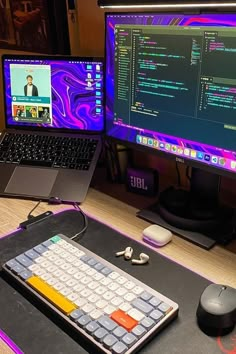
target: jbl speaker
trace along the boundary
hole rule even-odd
[[[159,176],[157,171],[153,169],[150,168],[144,169],[129,167],[128,169],[127,167],[126,181],[127,189],[128,191],[148,196],[153,196],[157,195],[158,191],[159,181]]]

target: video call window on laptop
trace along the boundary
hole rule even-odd
[[[101,138],[104,127],[103,80],[103,62],[101,58],[92,58],[44,56],[3,55],[2,63],[4,91],[6,129],[0,137],[0,176],[6,176],[0,178],[0,194],[11,196],[31,197],[45,199],[54,198],[65,202],[75,201],[80,202],[84,200],[101,150]]]

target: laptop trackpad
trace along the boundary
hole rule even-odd
[[[49,196],[55,180],[57,176],[58,172],[57,170],[47,169],[34,168],[30,167],[22,167],[18,166],[20,167],[16,167],[6,187],[5,192],[11,194],[31,196],[38,196],[45,197]]]

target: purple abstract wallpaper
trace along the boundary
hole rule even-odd
[[[27,60],[7,59],[4,63],[4,67],[7,121],[8,125],[47,127],[59,129],[99,131],[103,131],[104,123],[103,94],[103,64],[99,61],[93,62],[87,61],[53,60],[46,59],[40,60],[36,58],[35,60]],[[27,76],[31,76],[38,91],[36,96],[27,97],[24,88],[27,83]],[[18,118],[17,111],[21,108],[21,113]],[[32,115],[33,108],[36,113]],[[43,119],[47,115],[48,119]]]
[[[172,14],[137,13],[121,14],[106,14],[106,131],[107,135],[121,141],[138,144],[170,154],[193,160],[232,172],[236,172],[236,145],[232,148],[227,149],[207,142],[207,138],[200,140],[187,139],[177,135],[161,133],[157,131],[138,128],[135,124],[132,125],[122,124],[122,120],[114,123],[114,111],[116,92],[115,57],[115,35],[116,25],[136,25],[141,26],[145,25],[152,26],[183,26],[226,27],[235,27],[236,32],[236,14],[210,14],[194,15]],[[235,130],[236,128],[236,119],[235,121]],[[205,133],[206,138],[208,133]]]

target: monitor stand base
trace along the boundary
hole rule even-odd
[[[217,243],[225,245],[234,239],[236,235],[235,232],[235,222],[234,218],[228,219],[228,225],[225,225],[224,229],[225,231],[220,230],[219,233],[216,231],[212,232],[208,231],[207,233],[198,231],[198,232],[186,230],[177,227],[172,225],[166,221],[160,216],[159,211],[159,207],[158,202],[145,209],[143,209],[137,212],[137,216],[143,219],[159,225],[171,231],[175,234],[178,235],[184,239],[189,241],[207,250],[211,249]]]

